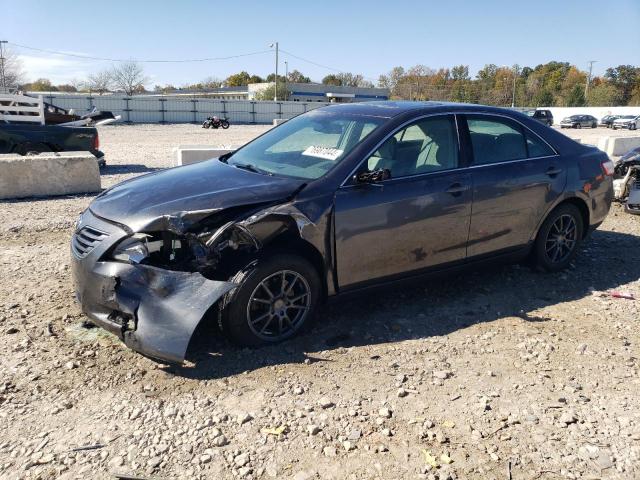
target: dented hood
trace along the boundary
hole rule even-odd
[[[151,226],[157,226],[160,218],[188,216],[192,212],[198,212],[200,218],[230,207],[283,200],[290,196],[303,185],[305,181],[284,177],[270,176],[243,170],[216,160],[211,160],[196,164],[159,171],[118,184],[97,197],[90,206],[90,210],[97,216],[123,224],[135,231],[140,231]]]

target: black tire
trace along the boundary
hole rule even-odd
[[[592,123],[591,129],[592,128],[597,128],[597,123]]]
[[[221,123],[221,127],[224,129],[228,129],[230,125],[228,121],[224,120]]]
[[[292,337],[310,326],[319,303],[322,290],[318,274],[314,267],[305,259],[296,255],[274,253],[258,261],[246,269],[237,273],[230,281],[240,285],[225,296],[221,303],[219,314],[219,325],[224,334],[234,343],[243,346],[252,347],[280,342]],[[287,307],[291,301],[300,297],[305,297],[296,301],[305,302]],[[288,285],[282,281],[282,272],[287,272],[285,276],[289,275]],[[267,291],[262,286],[265,281],[267,285]],[[281,292],[276,290],[281,284]],[[303,296],[306,289],[308,297]],[[289,314],[295,318],[289,320]]]
[[[584,226],[581,213],[576,206],[569,204],[564,204],[552,211],[542,225],[537,235],[532,254],[536,266],[541,270],[549,272],[556,272],[564,269],[571,263],[578,251],[583,236]],[[572,235],[563,235],[558,229],[559,225],[566,225],[570,226],[569,219],[573,220],[574,228]],[[561,254],[557,255],[558,248],[561,250]]]
[[[583,126],[579,123],[577,123],[574,128],[581,129],[582,127]]]
[[[47,144],[41,143],[26,142],[21,144],[17,145],[13,148],[13,153],[16,153],[20,155],[26,155],[37,154],[45,152],[51,152],[52,150]]]
[[[210,127],[209,123],[205,121],[204,123],[203,121],[202,127],[206,129],[210,128]]]
[[[636,124],[631,124],[629,128],[631,130],[636,130],[637,127]]]

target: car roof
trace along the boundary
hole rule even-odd
[[[404,113],[412,111],[423,113],[433,112],[462,111],[470,111],[490,113],[511,112],[515,112],[514,110],[475,104],[458,103],[454,102],[422,101],[373,101],[371,102],[364,102],[340,104],[333,104],[316,109],[313,111],[322,111],[356,115],[373,116],[385,118],[391,118]]]

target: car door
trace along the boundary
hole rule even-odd
[[[387,277],[399,276],[443,264],[464,261],[471,210],[471,174],[463,167],[454,115],[437,115],[422,118],[403,127],[385,140],[357,169],[354,178],[350,179],[337,191],[335,199],[335,239],[338,287],[345,289]],[[376,183],[363,183],[355,180],[361,173],[389,170],[391,177]]]
[[[539,222],[564,189],[567,173],[559,156],[545,141],[522,125],[510,118],[485,114],[467,114],[465,118],[468,131],[465,136],[470,143],[473,160],[471,166],[473,189],[473,206],[467,252],[469,258],[500,252],[526,245]]]

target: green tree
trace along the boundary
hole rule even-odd
[[[608,82],[604,82],[589,89],[587,102],[589,106],[613,106],[621,104],[622,93],[614,85]]]
[[[294,69],[294,70],[288,73],[288,82],[295,83],[311,83],[311,81],[309,77],[307,77],[297,70]]]
[[[230,87],[245,86],[251,83],[262,83],[259,81],[252,81],[256,76],[252,77],[249,73],[245,71],[240,72],[235,74],[230,75],[225,81],[225,85]]]
[[[620,65],[614,68],[608,68],[605,74],[605,78],[609,80],[613,85],[620,89],[622,94],[621,101],[623,105],[628,104],[633,94],[632,92],[640,85],[640,67],[635,67],[631,65]]]
[[[272,84],[260,91],[255,94],[255,99],[261,101],[273,101],[275,92],[275,85]],[[278,96],[277,100],[282,101],[287,100],[289,96],[289,92],[285,92],[284,85],[279,83],[278,86]]]
[[[575,85],[571,91],[567,99],[567,106],[572,107],[579,107],[587,105],[586,104],[583,87],[579,85]]]
[[[469,67],[466,65],[460,65],[452,67],[451,72],[451,78],[455,81],[466,80],[470,80],[469,73]]]
[[[54,86],[52,84],[50,80],[45,78],[40,78],[36,80],[36,81],[22,85],[22,89],[26,91],[57,91],[58,89]]]
[[[546,89],[542,89],[534,96],[533,101],[535,107],[546,107],[553,106],[554,102],[554,96],[550,91]]]
[[[329,74],[322,79],[322,84],[329,85],[337,86],[341,86],[342,84],[342,80],[337,75],[333,74]]]

